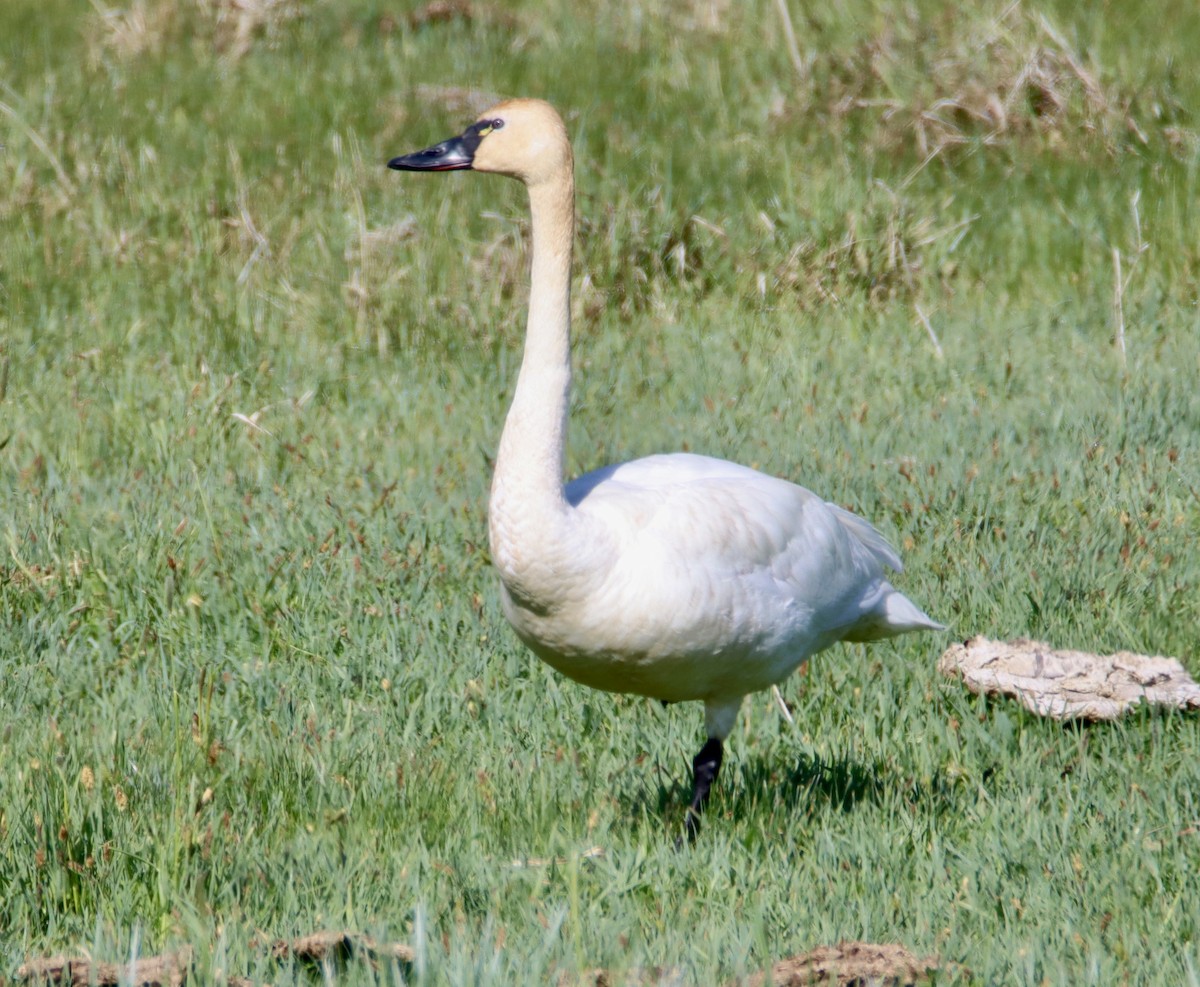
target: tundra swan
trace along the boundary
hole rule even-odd
[[[693,839],[743,697],[784,680],[811,655],[839,641],[867,642],[911,631],[942,628],[889,583],[884,569],[902,570],[898,554],[869,523],[796,485],[727,461],[691,454],[654,455],[593,471],[563,486],[570,381],[570,283],[574,228],[573,154],[564,123],[552,106],[540,100],[516,99],[497,104],[457,137],[387,163],[395,171],[487,171],[516,178],[527,187],[532,217],[531,287],[524,355],[496,457],[488,515],[491,552],[500,576],[503,611],[519,637],[536,655],[573,680],[598,689],[643,695],[667,702],[696,700],[704,702],[707,740],[693,761],[693,790],[684,830]]]

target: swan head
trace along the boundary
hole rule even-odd
[[[547,102],[534,99],[515,99],[502,102],[484,112],[460,134],[421,151],[398,157],[388,162],[388,167],[395,170],[422,171],[472,170],[507,175],[532,186],[569,174],[572,167],[572,153],[565,125],[556,110]]]

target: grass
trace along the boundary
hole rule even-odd
[[[350,963],[341,982],[530,983],[589,967],[681,966],[697,982],[717,981],[841,938],[897,942],[966,967],[970,983],[1198,983],[1199,721],[1145,712],[1108,727],[1063,727],[963,693],[933,668],[949,636],[1033,636],[1071,647],[1178,654],[1196,675],[1200,514],[1200,258],[1196,230],[1200,18],[1184,4],[1010,7],[857,0],[843,14],[791,11],[801,62],[787,51],[775,3],[443,5],[293,2],[8,0],[0,19],[0,974],[11,977],[26,956],[81,949],[112,960],[192,942],[202,981],[230,972],[286,984],[309,975],[266,958],[256,941],[340,926],[413,943],[419,959],[405,972]],[[500,618],[483,525],[489,467],[519,357],[524,293],[524,203],[515,184],[471,175],[397,177],[382,162],[454,132],[490,93],[544,95],[563,109],[576,142],[581,216],[575,302],[577,379],[570,470],[679,447],[726,456],[799,481],[873,519],[904,551],[903,590],[951,627],[950,635],[831,650],[785,686],[794,728],[763,694],[747,702],[701,841],[688,853],[670,848],[700,727],[699,711],[594,693],[558,678],[524,651]]]

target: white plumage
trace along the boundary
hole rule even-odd
[[[890,584],[885,571],[902,569],[897,553],[869,523],[796,485],[726,461],[690,454],[656,455],[595,471],[562,486],[570,381],[569,300],[574,214],[573,162],[565,127],[552,107],[538,100],[512,100],[494,107],[457,138],[388,163],[397,170],[478,170],[509,174],[529,188],[533,221],[530,307],[524,358],[497,458],[488,517],[493,557],[500,574],[505,615],[523,641],[547,663],[586,686],[673,701],[704,701],[708,741],[694,762],[694,788],[686,829],[694,838],[703,804],[720,767],[722,748],[744,696],[782,681],[814,653],[840,641],[872,641],[910,631],[941,628]]]

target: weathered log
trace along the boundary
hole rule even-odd
[[[1175,658],[1142,655],[1124,651],[1105,656],[1081,651],[1055,649],[1045,643],[1024,639],[996,642],[980,636],[948,648],[938,661],[939,672],[962,681],[973,694],[1012,696],[1033,713],[1058,719],[1113,720],[1141,703],[1181,709],[1200,709],[1200,687]]]

